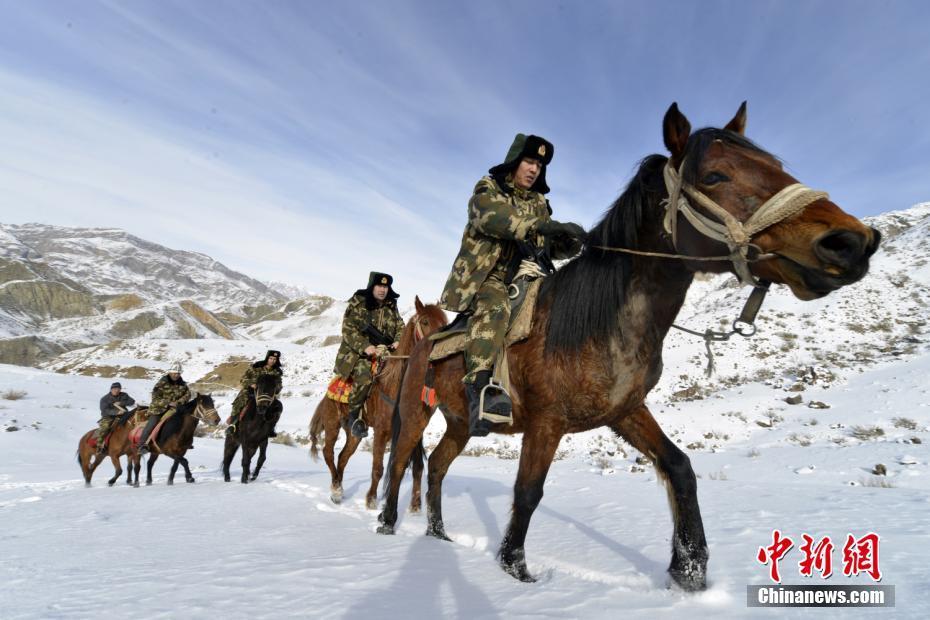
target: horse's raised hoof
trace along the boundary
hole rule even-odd
[[[114,486],[116,481],[115,480],[111,480],[107,483],[109,487],[113,487]]]
[[[385,535],[395,535],[395,530],[393,525],[383,524],[376,529],[377,533]]]
[[[506,554],[502,554],[499,558],[499,563],[502,569],[507,573],[522,582],[527,583],[535,583],[537,580],[530,573],[526,565],[525,557],[525,553],[523,549],[518,549]]]
[[[250,481],[255,481],[257,479],[257,475],[259,474],[254,474],[250,477]]]

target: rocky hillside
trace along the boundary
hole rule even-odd
[[[292,290],[274,288],[235,271],[202,254],[170,249],[115,229],[85,229],[30,224],[24,225],[0,225],[0,363],[34,365],[48,361],[63,352],[140,337],[164,339],[242,338],[241,329],[280,312]],[[311,297],[305,303],[324,303],[329,298]]]

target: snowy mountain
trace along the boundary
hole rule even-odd
[[[231,339],[242,337],[235,329],[278,312],[298,289],[274,288],[231,269],[203,254],[170,249],[115,229],[85,229],[30,224],[24,225],[0,225],[0,361],[34,366],[65,351],[141,337],[167,339],[218,338]]]

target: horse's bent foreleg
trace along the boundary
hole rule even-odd
[[[113,486],[122,474],[122,468],[120,463],[120,459],[119,455],[111,453],[109,456],[114,466],[115,472],[114,476],[108,480],[108,486]]]
[[[531,517],[542,498],[544,482],[562,435],[561,431],[543,427],[541,420],[537,425],[527,429],[524,435],[517,478],[514,489],[514,498],[511,519],[498,554],[498,559],[501,566],[507,573],[524,582],[535,582],[526,565],[524,545]]]
[[[188,460],[182,456],[178,458],[185,471],[185,478],[186,482],[194,484],[195,480],[190,470]]]
[[[384,470],[383,460],[387,442],[390,435],[390,431],[385,429],[375,429],[372,447],[372,461],[371,482],[370,487],[366,495],[366,508],[374,510],[377,506],[377,488],[380,483]]]
[[[672,578],[683,588],[690,591],[703,590],[706,586],[706,567],[709,555],[698,502],[696,479],[688,457],[665,435],[647,408],[643,406],[611,428],[637,449],[652,460],[658,472],[665,480],[674,521],[673,550],[669,571]]]
[[[442,496],[442,482],[453,460],[462,452],[469,440],[468,424],[462,419],[447,417],[447,428],[439,443],[430,455],[428,463],[427,518],[427,529],[426,534],[444,540],[451,540],[445,532],[441,506]]]

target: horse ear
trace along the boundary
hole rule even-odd
[[[727,124],[723,129],[731,131],[740,135],[744,135],[747,117],[747,102],[743,101],[736,114]]]
[[[415,297],[415,307],[417,312],[423,311],[424,307],[422,303],[419,299],[418,295],[416,296]]]
[[[680,163],[683,156],[688,139],[690,135],[691,126],[688,120],[679,110],[676,101],[670,107],[666,113],[663,120],[663,137],[665,145],[671,154],[672,164],[677,167]]]

